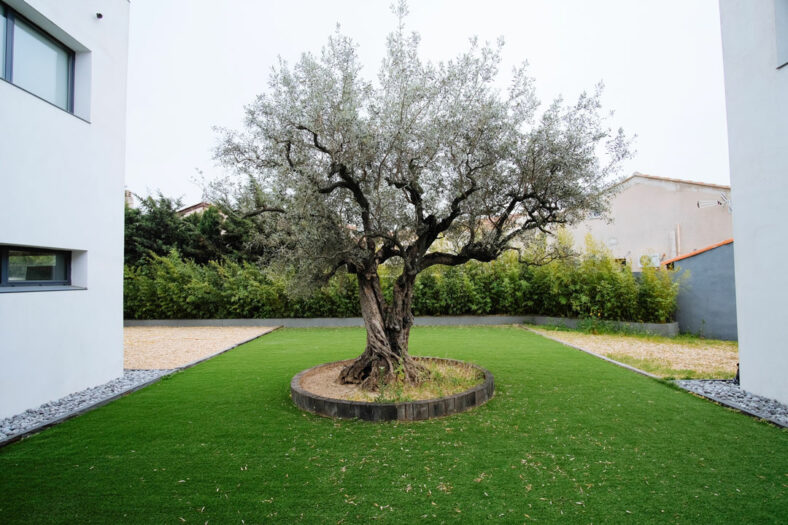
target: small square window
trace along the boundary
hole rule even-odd
[[[64,251],[17,247],[0,247],[0,286],[70,285],[70,252]]]

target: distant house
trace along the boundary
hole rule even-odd
[[[644,175],[637,172],[611,189],[614,193],[610,200],[609,221],[605,217],[592,216],[568,229],[574,235],[575,249],[582,250],[587,234],[606,245],[618,260],[630,262],[634,271],[641,270],[641,260],[648,259],[650,265],[657,266],[663,261],[687,252],[691,252],[732,237],[732,218],[728,207],[730,186]]]
[[[46,0],[0,0],[0,253],[0,419],[86,388],[102,384],[123,375],[123,210],[121,206],[125,161],[127,55],[130,3],[126,0],[78,1]]]
[[[135,203],[134,194],[129,190],[124,190],[124,194],[125,206],[129,208],[133,208],[135,207]]]
[[[692,333],[715,339],[734,340],[738,339],[737,324],[736,297],[734,266],[734,246],[733,239],[728,239],[719,243],[664,261],[662,265],[688,271],[679,289],[676,318],[681,333]]]
[[[201,213],[214,206],[213,205],[204,201],[178,210],[177,214],[183,218],[194,214]]]

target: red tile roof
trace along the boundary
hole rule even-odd
[[[665,265],[694,256],[718,247],[721,246],[732,243],[735,239],[731,238],[692,252],[669,259],[661,262],[661,265]]]

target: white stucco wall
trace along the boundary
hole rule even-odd
[[[42,247],[72,250],[72,284],[86,286],[87,290],[0,293],[0,417],[5,417],[87,387],[98,385],[123,374],[122,286],[126,84],[129,0],[4,0],[7,4],[76,51],[75,113],[84,119],[68,113],[2,80],[0,85],[0,244]]]
[[[775,28],[775,6],[784,0],[721,0],[720,5],[734,220],[736,289],[738,320],[741,382],[743,389],[788,403],[788,340],[784,329],[788,312],[788,233],[786,209],[788,205],[788,66],[778,70],[777,38],[788,38],[788,24]]]

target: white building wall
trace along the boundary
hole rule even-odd
[[[746,390],[788,403],[788,344],[784,326],[788,317],[788,233],[786,209],[788,205],[788,66],[778,69],[778,41],[788,38],[788,18],[783,18],[780,27],[776,27],[775,8],[785,9],[786,0],[721,0],[720,5],[733,205],[734,209],[735,264],[741,383]]]
[[[120,376],[123,370],[122,288],[126,80],[129,12],[129,0],[4,0],[8,5],[76,51],[75,114],[68,113],[0,79],[0,243],[72,250],[72,285],[87,287],[83,290],[0,293],[0,417],[6,417],[42,403]]]

